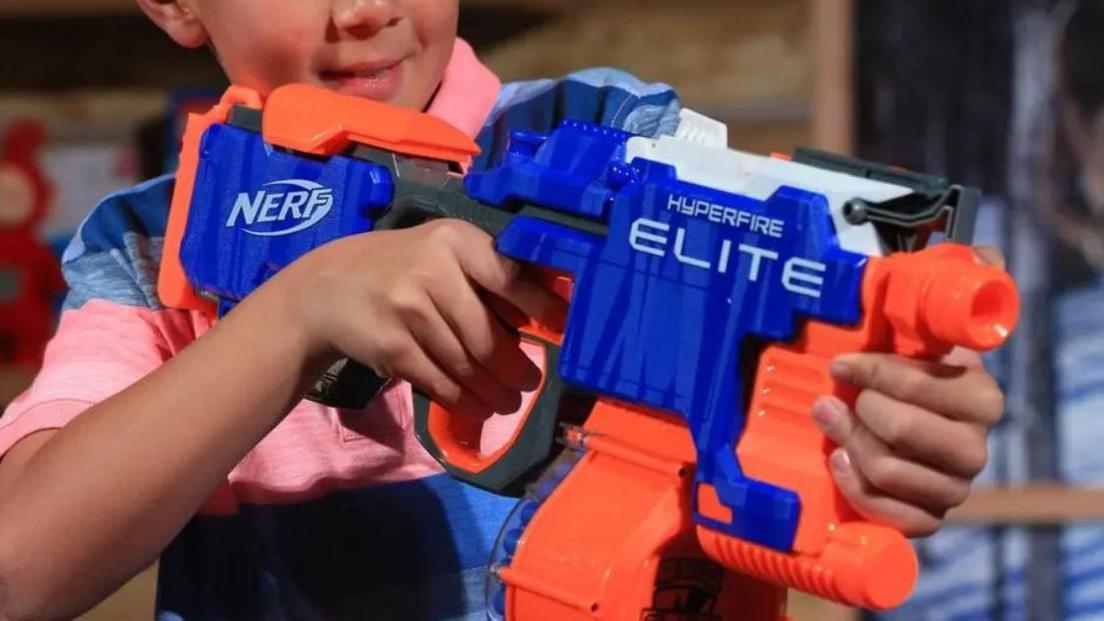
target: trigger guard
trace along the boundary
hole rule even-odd
[[[483,489],[499,494],[520,497],[524,492],[525,485],[535,479],[555,456],[559,448],[555,441],[561,398],[565,390],[558,371],[560,346],[552,341],[530,334],[525,334],[525,339],[543,346],[545,379],[526,418],[515,433],[510,443],[497,459],[491,460],[476,473],[449,462],[443,449],[431,432],[429,423],[431,408],[438,407],[425,394],[415,390],[413,395],[415,435],[423,446],[452,476]]]

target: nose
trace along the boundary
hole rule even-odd
[[[339,31],[348,33],[356,37],[368,37],[397,22],[399,18],[395,0],[334,0],[332,20]]]

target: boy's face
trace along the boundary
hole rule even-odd
[[[432,98],[450,57],[456,34],[458,0],[139,0],[139,4],[179,43],[195,46],[210,42],[231,82],[267,93],[278,86],[295,82],[321,85],[337,91],[422,110]],[[158,16],[150,12],[156,10],[177,12]]]

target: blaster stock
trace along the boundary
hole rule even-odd
[[[498,252],[553,274],[571,302],[564,333],[533,323],[518,328],[526,347],[543,355],[544,384],[527,398],[510,439],[502,447],[483,447],[483,418],[447,410],[415,394],[417,438],[451,474],[483,488],[524,497],[500,534],[487,587],[492,619],[782,620],[787,587],[878,610],[897,606],[908,596],[917,575],[917,559],[903,534],[862,520],[835,489],[826,461],[833,446],[810,419],[816,397],[832,393],[853,404],[855,391],[831,380],[827,363],[838,353],[872,350],[933,359],[958,346],[987,351],[1005,342],[1018,316],[1018,294],[1006,273],[980,264],[968,247],[979,194],[940,179],[813,151],[766,158],[728,149],[724,125],[685,110],[677,135],[651,139],[584,122],[567,121],[546,135],[515,131],[503,160],[484,171],[461,174],[479,149],[466,136],[434,117],[295,84],[274,91],[265,102],[255,93],[233,87],[213,110],[188,122],[159,285],[164,304],[219,316],[300,255],[338,237],[448,217],[465,219],[493,235]],[[357,407],[372,397],[380,383],[360,365],[348,363],[328,376],[311,397],[334,406]]]

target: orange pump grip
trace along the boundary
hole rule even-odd
[[[828,543],[817,557],[783,553],[698,526],[698,538],[705,552],[728,568],[776,585],[782,585],[848,605],[883,611],[898,605],[910,594],[918,574],[918,565],[907,540],[901,534],[886,527],[862,523],[847,523],[841,525],[829,535]]]
[[[918,252],[869,259],[864,277],[861,322],[852,328],[808,321],[796,343],[768,345],[760,355],[746,416],[746,426],[735,450],[746,476],[794,491],[801,499],[801,513],[792,552],[779,552],[702,527],[696,528],[703,551],[730,569],[781,586],[803,590],[846,604],[882,611],[900,604],[908,595],[918,575],[917,559],[906,538],[899,532],[864,521],[838,492],[827,461],[835,446],[811,419],[812,405],[821,395],[832,394],[852,405],[857,397],[855,387],[837,382],[827,370],[836,355],[853,352],[887,352],[923,359],[936,359],[958,346],[985,351],[1002,344],[1015,326],[1019,310],[1018,294],[1011,278],[1000,269],[979,263],[970,247],[947,242]],[[711,487],[702,485],[696,490],[699,510],[720,522],[730,520]]]

